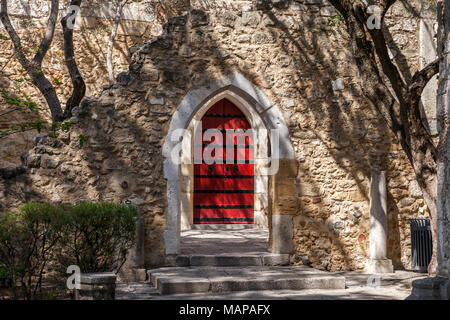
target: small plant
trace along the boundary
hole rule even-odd
[[[320,26],[321,30],[326,32],[331,30],[337,27],[345,20],[342,14],[338,12],[333,16],[328,18],[328,23],[325,25]]]
[[[89,135],[85,135],[81,134],[79,136],[79,145],[81,149],[85,144],[87,144],[88,143]]]
[[[0,264],[0,287],[5,287],[9,285],[11,279],[11,275],[7,268],[8,267],[4,264]]]
[[[63,83],[58,77],[54,77],[53,80],[55,84],[59,86],[63,84]]]
[[[338,12],[332,17],[328,18],[328,26],[332,27],[336,27],[341,24],[344,20],[344,19],[343,15],[339,12]]]

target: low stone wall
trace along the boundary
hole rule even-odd
[[[74,289],[74,300],[115,300],[116,279],[116,275],[112,273],[93,273],[91,274],[81,274],[79,278],[80,282],[77,288]]]

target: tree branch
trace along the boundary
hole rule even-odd
[[[397,67],[392,62],[389,56],[389,51],[384,33],[382,28],[378,29],[377,28],[369,29],[366,24],[370,16],[371,15],[367,13],[365,5],[359,1],[354,3],[354,8],[355,16],[359,19],[357,20],[370,35],[373,41],[374,47],[383,71],[383,72],[389,79],[393,89],[398,99],[402,105],[407,89],[406,85]],[[388,3],[383,1],[377,5],[381,8],[379,19],[381,19],[380,24],[382,27],[384,24],[384,15],[386,15]],[[390,3],[394,3],[396,1],[390,1]]]
[[[12,59],[14,57],[15,53],[13,53],[13,55],[12,53],[6,62],[3,66],[1,70],[0,69],[0,73],[3,73],[4,70],[9,63]]]
[[[78,68],[75,58],[73,43],[73,28],[68,28],[67,23],[68,19],[72,16],[73,12],[69,12],[61,19],[61,24],[63,29],[64,45],[64,52],[66,64],[70,75],[73,86],[72,96],[67,100],[66,105],[64,112],[64,118],[69,118],[72,114],[72,109],[80,104],[85,94],[86,90],[86,86],[82,76]],[[80,0],[72,0],[69,6],[80,6],[82,1]]]
[[[112,55],[114,46],[114,42],[117,34],[118,28],[120,21],[122,12],[124,7],[128,1],[129,0],[116,0],[115,2],[116,8],[113,26],[110,36],[107,53],[107,64],[108,76],[110,84],[111,85],[115,84],[114,72],[114,68],[112,60]]]
[[[60,121],[63,119],[63,115],[59,99],[53,86],[47,78],[43,74],[42,70],[40,70],[41,66],[40,55],[47,51],[52,39],[45,39],[50,36],[53,37],[54,29],[54,24],[53,26],[53,30],[47,32],[43,40],[43,53],[39,50],[32,62],[27,59],[24,53],[20,38],[14,28],[9,17],[7,7],[7,0],[1,0],[0,5],[0,19],[8,33],[14,45],[16,57],[31,78],[33,83],[43,95],[46,100],[52,115],[52,121]],[[56,9],[56,14],[59,4],[59,0],[52,0],[52,12],[48,24],[48,28],[52,29],[52,21]]]
[[[30,62],[25,56],[22,49],[21,40],[14,28],[9,18],[7,6],[7,0],[1,0],[0,7],[0,19],[3,25],[7,31],[13,43],[15,50],[17,58],[23,67],[27,70],[30,68]]]
[[[40,67],[42,63],[44,57],[49,49],[53,39],[54,35],[55,28],[58,15],[59,5],[59,0],[52,0],[51,5],[51,9],[50,16],[48,20],[45,34],[42,40],[38,50],[33,60],[34,64]]]
[[[414,98],[419,99],[423,92],[423,91],[428,83],[435,75],[439,73],[439,58],[434,61],[421,70],[415,73],[410,83],[408,89],[409,94],[410,92],[410,97],[414,99]]]

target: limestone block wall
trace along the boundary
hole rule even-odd
[[[4,208],[10,208],[30,199],[69,202],[74,200],[119,201],[131,199],[138,204],[145,220],[145,260],[147,265],[162,264],[165,256],[163,233],[167,225],[167,182],[164,177],[162,149],[172,116],[185,95],[191,90],[201,88],[236,71],[257,86],[282,112],[295,153],[295,160],[286,164],[276,176],[271,177],[272,214],[293,216],[293,264],[307,264],[320,269],[333,271],[363,269],[368,258],[370,174],[372,170],[386,171],[388,194],[388,257],[397,269],[410,268],[410,245],[408,217],[427,215],[426,208],[411,168],[400,147],[382,120],[363,97],[359,86],[358,71],[349,48],[347,32],[343,23],[335,23],[336,12],[325,0],[303,1],[277,1],[275,6],[260,6],[258,1],[192,1],[191,6],[204,10],[192,10],[189,14],[170,18],[164,26],[162,35],[132,50],[128,74],[123,75],[117,85],[101,92],[100,96],[85,100],[77,114],[78,127],[58,140],[42,138],[23,160],[30,170],[14,180],[2,180],[0,185],[7,197],[0,198]],[[392,46],[400,49],[405,54],[397,56],[397,63],[406,65],[411,75],[419,68],[418,38],[419,18],[401,2],[390,10]],[[80,149],[77,138],[80,133],[90,134],[89,146]],[[397,26],[399,20],[408,26]]]
[[[75,55],[79,68],[87,87],[86,96],[97,96],[108,84],[106,62],[107,47],[114,16],[113,6],[110,1],[90,1],[82,1],[81,10],[75,25],[74,38]],[[130,47],[141,44],[160,34],[162,30],[161,26],[167,17],[180,14],[187,8],[185,0],[166,1],[154,0],[131,0],[124,8],[113,53],[113,63],[116,75],[128,69],[130,51]],[[22,40],[22,45],[30,50],[29,56],[32,56],[44,33],[50,9],[50,1],[34,0],[30,1],[8,1],[8,10],[12,21]],[[0,66],[3,70],[0,74],[0,88],[15,93],[20,97],[26,94],[43,109],[39,116],[44,120],[51,119],[44,99],[37,89],[26,82],[17,83],[27,77],[25,73],[19,72],[24,69],[16,59],[9,60],[13,52],[13,43],[8,39],[0,41]],[[60,20],[65,13],[69,2],[65,0],[60,3],[60,16],[57,23],[57,27],[52,45],[43,62],[43,72],[56,88],[57,94],[63,106],[71,94],[72,88],[70,78],[64,60],[62,31],[60,24]],[[20,164],[20,155],[25,151],[29,150],[36,132],[18,134],[6,139],[0,143],[0,167],[8,167]],[[15,124],[34,120],[38,116],[33,113],[13,112],[0,119],[0,129],[5,129]],[[8,108],[0,96],[0,114]],[[0,33],[7,35],[6,31],[0,23]],[[14,148],[9,147],[14,144]]]

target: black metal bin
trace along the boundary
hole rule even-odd
[[[432,254],[432,236],[431,232],[430,219],[426,218],[409,218],[411,233],[411,237],[412,269],[418,271],[427,272],[427,268],[431,260]]]

